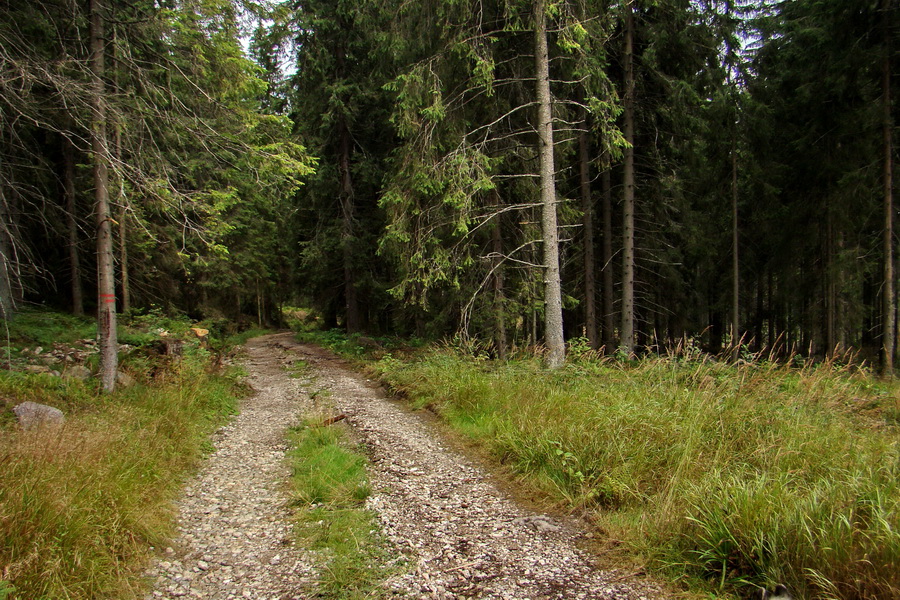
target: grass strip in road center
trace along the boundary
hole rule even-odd
[[[393,571],[387,564],[390,558],[386,550],[386,541],[381,537],[375,513],[364,506],[370,490],[366,474],[367,459],[354,448],[342,424],[323,425],[325,417],[311,416],[303,424],[290,430],[289,436],[293,449],[288,453],[292,474],[293,491],[297,510],[296,531],[301,544],[320,555],[324,562],[316,591],[317,597],[341,600],[371,599],[385,596],[381,584]]]

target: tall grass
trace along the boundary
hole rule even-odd
[[[187,471],[196,463],[208,446],[207,435],[235,409],[238,390],[233,375],[210,374],[199,354],[168,365],[168,371],[157,377],[152,388],[139,385],[107,396],[98,394],[96,385],[75,380],[0,372],[0,390],[9,406],[27,399],[53,403],[68,413],[65,425],[58,430],[20,431],[7,421],[0,435],[0,597],[25,599],[90,598],[130,598],[141,596],[140,571],[152,545],[161,544],[172,532],[173,500]]]
[[[772,364],[733,366],[712,362],[651,359],[635,363],[577,361],[554,373],[543,370],[537,362],[525,360],[498,365],[443,351],[405,362],[386,356],[375,367],[383,378],[422,407],[427,404],[550,497],[590,512],[599,527],[646,557],[651,565],[708,590],[728,592],[754,585],[788,583],[802,598],[900,598],[900,438],[896,424],[896,388],[889,388],[857,372],[828,365],[798,370]]]

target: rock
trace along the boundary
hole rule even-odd
[[[51,369],[45,365],[40,365],[35,364],[31,365],[25,365],[25,371],[32,374],[37,374],[50,373]]]
[[[47,426],[55,427],[60,426],[64,423],[65,419],[63,412],[57,408],[29,401],[20,404],[14,407],[12,411],[16,414],[20,426],[25,430],[30,430],[38,427]]]
[[[85,380],[91,377],[92,374],[90,369],[84,366],[80,365],[76,365],[68,368],[64,371],[63,376],[83,380]]]
[[[123,371],[117,371],[116,376],[116,382],[123,387],[130,387],[136,384],[136,380],[130,375]]]

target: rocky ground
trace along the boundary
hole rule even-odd
[[[155,578],[156,588],[148,598],[192,597],[214,599],[249,598],[282,600],[315,597],[316,558],[293,544],[286,492],[283,432],[305,411],[314,410],[312,398],[347,417],[344,421],[370,452],[372,493],[367,505],[377,513],[387,539],[407,560],[409,569],[385,582],[384,596],[443,599],[483,598],[536,600],[541,599],[656,599],[664,596],[657,587],[623,573],[599,570],[577,544],[587,534],[571,522],[528,511],[501,492],[484,471],[444,441],[420,417],[386,398],[380,388],[322,349],[294,342],[291,334],[278,334],[252,340],[247,346],[247,365],[256,394],[245,402],[240,415],[216,436],[216,450],[180,502],[179,537],[147,574]],[[312,380],[291,379],[284,366],[301,359],[310,365]]]

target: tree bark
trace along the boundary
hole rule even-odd
[[[731,142],[731,197],[732,219],[732,303],[731,326],[732,360],[737,360],[740,356],[742,336],[740,328],[740,271],[739,250],[738,177],[737,144],[735,125],[732,121]]]
[[[624,181],[623,210],[623,256],[620,346],[630,356],[635,348],[634,324],[635,229],[634,224],[635,198],[634,157],[634,117],[635,85],[633,67],[633,31],[634,27],[633,10],[630,0],[625,2],[625,29],[624,72],[625,82],[623,135],[627,143],[624,153],[623,175]]]
[[[602,272],[603,279],[602,300],[603,322],[603,343],[607,352],[611,352],[615,347],[614,269],[613,259],[612,208],[612,196],[611,171],[608,164],[601,177],[602,195],[603,229],[602,259],[603,263]]]
[[[492,250],[493,260],[491,260],[493,276],[495,321],[496,321],[495,342],[498,359],[504,362],[507,358],[507,348],[508,344],[506,326],[504,280],[504,276],[501,264],[503,259],[502,230],[502,214],[495,218],[496,222],[492,231]]]
[[[600,346],[596,309],[596,264],[594,246],[594,209],[590,181],[590,154],[588,131],[588,121],[586,110],[582,109],[582,130],[579,134],[580,191],[583,216],[583,256],[585,307],[585,334],[589,341],[591,348],[596,349]]]
[[[340,196],[342,215],[342,243],[345,299],[345,322],[347,333],[359,332],[361,323],[353,262],[352,246],[355,234],[354,227],[355,212],[354,207],[354,191],[350,166],[351,144],[350,133],[343,115],[338,119],[339,134]]]
[[[81,281],[82,277],[78,247],[78,232],[75,179],[76,163],[74,153],[75,149],[70,140],[63,135],[62,139],[63,169],[63,192],[66,210],[66,214],[68,257],[71,280],[70,290],[73,314],[80,316],[84,314],[83,290]]]
[[[547,42],[545,0],[535,0],[535,29],[536,93],[538,101],[538,124],[542,217],[543,252],[544,256],[545,340],[547,350],[545,363],[548,368],[559,368],[565,363],[565,350],[563,330],[561,287],[558,240],[552,111],[549,81],[549,54]]]
[[[117,343],[115,281],[113,258],[113,241],[108,188],[108,142],[106,128],[106,111],[104,81],[105,44],[102,0],[90,0],[90,36],[92,85],[91,104],[92,112],[91,137],[97,235],[98,305],[97,311],[100,354],[100,375],[103,391],[112,392],[115,388],[117,368]]]
[[[893,154],[892,131],[893,125],[890,88],[891,82],[890,38],[891,0],[883,0],[882,5],[884,13],[883,17],[885,54],[883,60],[882,86],[883,90],[882,109],[883,155],[883,187],[884,211],[883,254],[884,254],[883,293],[882,365],[884,373],[889,376],[893,376],[893,362],[895,346],[894,278],[893,265],[893,209],[892,186]]]

